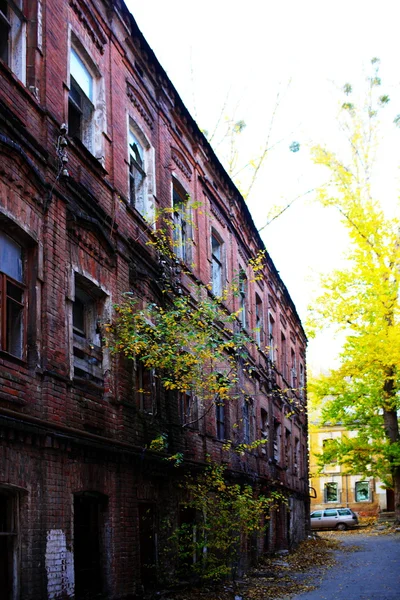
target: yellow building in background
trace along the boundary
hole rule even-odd
[[[336,462],[325,464],[321,472],[318,464],[317,455],[322,453],[324,447],[330,444],[331,440],[340,439],[345,436],[353,437],[357,435],[357,431],[349,431],[339,425],[327,425],[321,426],[317,423],[310,423],[309,432],[310,464],[311,511],[337,507],[348,507],[361,516],[376,516],[379,512],[393,510],[391,505],[393,501],[391,490],[385,490],[380,481],[372,477],[364,477],[360,475],[349,474],[344,467]]]

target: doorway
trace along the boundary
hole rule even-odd
[[[104,591],[104,553],[103,549],[104,515],[106,507],[106,497],[95,493],[86,492],[74,495],[74,560],[75,582],[75,600],[92,600],[101,598]]]

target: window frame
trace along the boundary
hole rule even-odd
[[[360,480],[356,482],[355,483],[354,492],[354,496],[355,502],[359,503],[362,502],[371,502],[371,492],[369,482],[368,480]],[[367,498],[359,499],[358,496],[358,492],[357,488],[359,484],[363,484],[367,486],[367,490],[368,494],[367,493]]]
[[[324,499],[325,503],[338,503],[340,494],[339,493],[339,489],[338,482],[325,482],[324,485]],[[330,499],[330,492],[328,491],[329,487],[334,488],[336,491],[335,495],[335,499]]]
[[[26,82],[26,76],[27,28],[27,19],[23,11],[23,0],[4,0],[7,6],[7,14],[0,10],[0,21],[4,26],[4,31],[8,28],[3,50],[6,54],[1,59],[25,86]],[[18,6],[17,2],[21,2],[22,8]],[[19,35],[17,30],[20,29]]]
[[[20,249],[21,273],[21,281],[17,280],[5,272],[0,270],[0,349],[11,357],[24,361],[27,359],[27,322],[28,300],[28,287],[25,280],[26,276],[26,264],[25,247],[17,240],[3,231],[0,231],[1,236],[9,238],[13,244],[17,245]],[[22,315],[20,327],[20,335],[21,355],[12,353],[8,348],[9,342],[8,327],[9,329],[8,307],[9,301],[20,306]],[[22,297],[22,301],[9,297],[7,289],[9,284],[21,290]]]
[[[100,327],[100,323],[104,315],[108,296],[100,287],[80,273],[74,270],[74,291],[71,308],[71,377],[75,382],[93,386],[98,389],[104,389],[105,369],[103,348]],[[83,329],[78,328],[74,320],[74,306],[77,300],[83,307]]]
[[[275,363],[275,324],[276,322],[273,316],[269,310],[268,315],[268,338],[269,356],[271,363]]]
[[[187,206],[189,195],[176,177],[172,177],[172,201],[173,229],[172,233],[173,241],[173,249],[174,253],[180,261],[187,263],[189,259],[188,245],[190,237],[189,226],[187,219]]]
[[[255,326],[256,342],[260,348],[263,342],[264,336],[263,325],[264,327],[263,303],[261,298],[256,292],[255,297]]]
[[[224,262],[223,258],[224,248],[224,243],[221,238],[216,231],[212,227],[210,239],[211,247],[211,279],[212,293],[218,297],[222,296],[223,291],[224,269]],[[214,246],[218,248],[219,252],[219,256],[216,254]],[[215,239],[216,244],[212,243]],[[217,282],[216,286],[213,284]]]
[[[247,305],[248,287],[248,279],[244,268],[240,268],[239,273],[239,291],[238,289],[239,297],[239,301],[240,311],[239,318],[242,328],[246,329],[248,325]]]

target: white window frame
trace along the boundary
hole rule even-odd
[[[340,496],[339,487],[337,482],[325,482],[324,485],[324,499],[325,503],[337,503],[341,500],[339,500]],[[330,486],[336,489],[336,494],[335,499],[328,499],[328,487]]]
[[[355,482],[354,493],[355,502],[371,502],[371,492],[369,482],[368,480],[360,480]],[[357,485],[360,484],[366,484],[368,489],[368,493],[367,498],[362,499],[358,499],[357,494],[358,494],[357,489]]]
[[[156,194],[155,185],[155,154],[154,149],[151,145],[149,140],[137,123],[128,115],[128,194],[130,206],[134,207],[149,223],[153,228],[155,224],[154,220],[155,216],[155,207],[154,198]],[[137,202],[132,201],[133,196],[131,191],[133,180],[131,172],[132,168],[136,168],[137,173],[143,175],[141,186],[141,200]],[[133,150],[131,146],[132,141],[136,142],[141,158],[142,164],[138,164]]]
[[[7,4],[7,15],[0,11],[0,20],[4,31],[8,29],[8,36],[4,46],[7,47],[6,63],[14,74],[18,77],[25,86],[26,82],[26,19],[23,13],[23,0],[6,0]]]
[[[224,267],[223,263],[224,245],[220,237],[213,228],[211,231],[211,236],[210,240],[211,244],[211,279],[212,293],[216,296],[222,296],[223,290],[223,279]],[[216,244],[212,243],[215,239]],[[217,251],[217,250],[219,251],[219,256]]]
[[[91,114],[79,136],[77,136],[90,153],[104,165],[105,163],[105,148],[104,135],[106,128],[106,111],[104,79],[101,74],[95,62],[73,31],[70,31],[70,39],[68,53],[68,78],[69,96],[68,113],[70,110],[70,104],[74,104],[72,97],[72,88],[78,91],[82,97],[86,106],[85,111],[91,109]],[[71,53],[75,53],[85,71],[86,70],[92,81],[92,98],[89,97],[74,78],[76,85],[72,82],[71,67]]]

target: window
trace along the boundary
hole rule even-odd
[[[337,455],[335,441],[334,439],[329,438],[323,440],[322,443],[323,452],[325,456],[326,460],[326,464],[337,464]]]
[[[300,399],[303,399],[304,397],[304,388],[305,384],[304,373],[304,367],[302,363],[300,363],[299,366],[299,395]]]
[[[269,357],[272,363],[275,361],[275,339],[274,337],[275,323],[274,319],[270,313],[268,316],[268,339],[269,353]]]
[[[68,115],[68,130],[70,136],[78,138],[86,146],[89,151],[93,152],[94,142],[93,137],[94,133],[93,129],[94,119],[94,79],[91,73],[81,57],[73,47],[70,51],[70,85]]]
[[[179,392],[179,400],[181,419],[181,424],[190,426],[194,428],[198,428],[198,407],[197,398],[190,390],[185,392]]]
[[[299,474],[300,456],[300,442],[298,438],[295,438],[294,452],[294,456],[293,469],[294,475],[298,475]]]
[[[186,211],[186,207],[188,196],[183,188],[174,177],[173,182],[173,233],[174,251],[177,257],[183,261],[187,261],[188,226]]]
[[[285,430],[285,466],[289,469],[291,465],[291,449],[292,451],[291,444],[291,434],[290,430],[286,429]]]
[[[73,375],[75,379],[89,381],[98,385],[103,385],[102,349],[101,347],[100,320],[103,312],[105,300],[105,294],[93,284],[78,274],[75,274],[75,297],[72,308],[73,350]]]
[[[18,358],[23,359],[26,353],[25,344],[26,300],[26,289],[24,284],[23,261],[23,250],[21,246],[11,238],[0,231],[0,296],[1,318],[0,326],[1,336],[1,349]]]
[[[291,385],[294,390],[296,390],[297,386],[297,366],[296,355],[294,349],[291,349]]]
[[[137,407],[142,411],[149,414],[156,414],[157,410],[156,397],[156,378],[154,369],[149,369],[145,368],[140,360],[135,361],[134,376],[134,385]]]
[[[310,516],[311,519],[317,518],[321,518],[322,516],[322,511],[314,511]]]
[[[251,399],[245,398],[243,405],[243,442],[248,445],[251,441],[251,410],[252,406],[251,403]]]
[[[217,397],[215,404],[216,406],[216,431],[218,440],[225,440],[225,408],[224,401]]]
[[[245,328],[247,327],[247,312],[246,308],[247,288],[247,278],[244,271],[242,269],[239,274],[239,297],[240,311],[239,316],[242,327]]]
[[[129,132],[129,200],[131,205],[134,206],[143,216],[145,213],[145,178],[146,176],[144,160],[144,150],[142,146],[131,130]]]
[[[5,600],[12,600],[17,597],[17,584],[16,569],[17,561],[18,529],[18,495],[1,488],[0,489],[0,575],[1,597]]]
[[[218,296],[222,296],[223,286],[223,276],[222,257],[223,245],[221,241],[217,238],[215,234],[212,234],[211,239],[212,261],[212,291],[214,295]]]
[[[255,307],[256,313],[256,327],[255,331],[256,335],[256,341],[259,346],[261,346],[263,339],[263,305],[260,297],[256,293],[256,303]]]
[[[274,460],[278,463],[280,462],[281,454],[281,450],[280,446],[281,442],[281,425],[275,418],[274,420],[274,429],[273,446]]]
[[[367,481],[359,481],[355,483],[355,501],[358,502],[363,502],[370,501],[370,497],[369,482]]]
[[[338,484],[335,482],[328,482],[330,483],[325,483],[324,488],[324,501],[328,503],[329,502],[338,502],[339,500],[338,489]]]
[[[26,20],[23,13],[23,0],[0,0],[0,59],[4,61],[21,81],[25,84],[26,76]]]
[[[281,373],[284,379],[287,380],[287,350],[286,339],[285,335],[281,332],[281,366],[280,364],[281,369]]]

